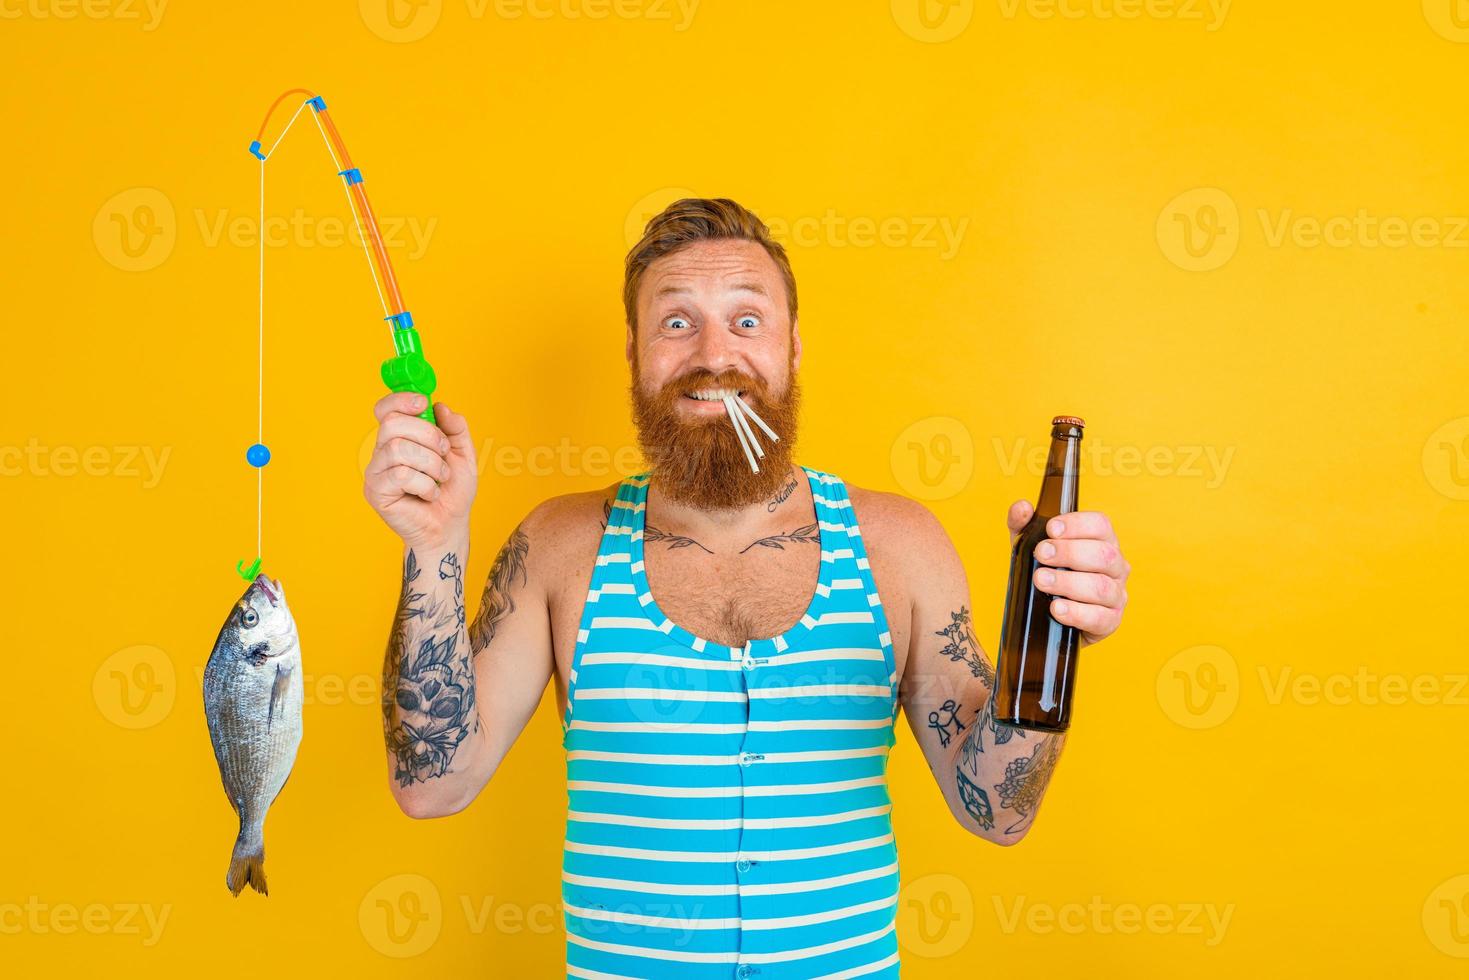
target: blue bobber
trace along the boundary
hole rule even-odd
[[[258,443],[249,447],[246,454],[247,462],[252,466],[257,468],[265,466],[269,461],[271,457],[270,450],[263,444]]]

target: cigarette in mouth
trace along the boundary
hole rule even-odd
[[[758,473],[760,469],[755,457],[764,458],[764,453],[749,423],[751,419],[774,441],[778,441],[778,437],[750,406],[736,395],[730,395],[723,399],[725,407],[740,443],[753,472]]]

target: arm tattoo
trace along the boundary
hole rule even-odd
[[[974,676],[981,679],[987,687],[994,689],[995,671],[981,651],[973,633],[969,610],[962,606],[957,612],[951,613],[951,624],[942,630],[936,631],[936,635],[944,636],[948,642],[941,652],[953,661],[966,663]]]
[[[454,609],[441,609],[442,603],[425,601],[428,593],[414,590],[422,573],[415,553],[411,548],[405,559],[399,603],[385,659],[383,678],[383,715],[385,743],[394,760],[394,775],[401,787],[446,775],[456,750],[465,737],[478,728],[471,654],[459,644],[464,618],[462,567],[457,555],[447,553],[438,564],[439,580],[454,580]],[[408,641],[409,623],[416,623],[414,643]]]
[[[782,542],[791,543],[803,543],[820,544],[820,537],[817,523],[812,523],[789,532],[758,539],[747,546],[738,553],[743,554],[752,548],[758,546],[784,550]]]
[[[1061,739],[1055,736],[1046,736],[1039,741],[1029,757],[1013,759],[1006,766],[1004,780],[994,786],[1001,799],[1001,807],[1013,810],[1021,818],[1004,830],[1006,834],[1014,833],[1023,828],[1033,820],[1040,800],[1047,786],[1059,755]]]
[[[976,709],[968,728],[958,719],[961,706],[950,698],[928,716],[929,727],[937,730],[940,747],[947,747],[954,736],[961,737],[955,774],[958,796],[969,816],[985,831],[995,827],[995,812],[988,795],[982,787],[981,760],[986,751],[984,742],[987,737],[993,750],[1018,738],[1027,739],[1027,731],[999,722],[994,713],[995,672],[975,642],[967,606],[951,614],[951,625],[935,633],[948,641],[942,652],[955,662],[963,662],[989,689],[982,704]],[[1018,818],[1002,831],[1007,835],[1022,831],[1032,822],[1055,767],[1065,736],[1043,735],[1030,741],[1033,746],[1028,756],[1017,756],[1004,765],[1003,780],[993,786],[999,797],[999,808],[1013,811]]]
[[[527,580],[526,560],[529,548],[529,538],[518,526],[510,535],[495,559],[482,596],[480,609],[469,631],[470,646],[475,654],[484,649],[493,639],[500,622],[516,609],[511,592],[517,581],[523,585]]]
[[[956,770],[957,783],[961,800],[970,816],[984,829],[988,830],[994,828],[994,817],[992,807],[985,791],[965,776],[962,770]]]

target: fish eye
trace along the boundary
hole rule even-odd
[[[252,628],[257,625],[259,617],[253,608],[247,606],[242,613],[242,621],[244,626],[248,628]]]
[[[739,317],[737,321],[738,325],[745,328],[750,329],[757,328],[760,324],[760,318],[752,314],[747,314]]]

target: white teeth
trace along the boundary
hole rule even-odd
[[[738,391],[734,389],[721,388],[719,389],[710,389],[692,392],[689,393],[690,397],[700,400],[711,401],[721,401],[727,397],[733,397],[738,395]]]

